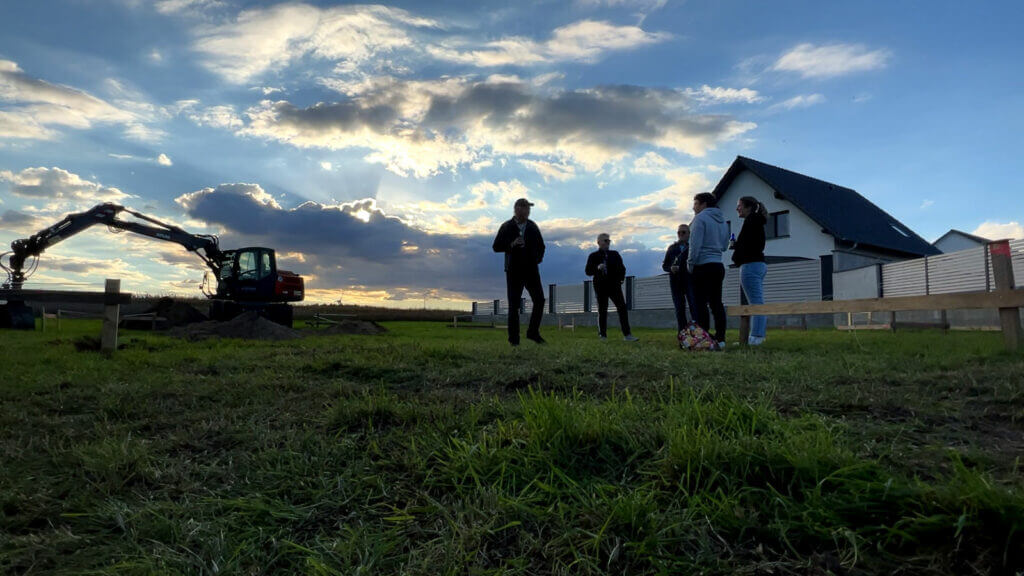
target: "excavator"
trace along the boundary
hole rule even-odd
[[[6,292],[7,305],[0,305],[0,327],[33,330],[35,323],[32,311],[18,295],[26,281],[37,268],[39,256],[48,248],[94,225],[105,225],[113,232],[130,232],[156,239],[176,243],[197,254],[210,270],[204,277],[201,290],[211,301],[210,315],[213,319],[226,320],[246,311],[255,310],[270,320],[291,327],[293,310],[289,303],[304,300],[304,280],[299,274],[277,268],[274,249],[260,247],[251,247],[222,251],[217,235],[193,234],[180,228],[116,204],[104,203],[83,212],[69,214],[61,221],[27,238],[13,241],[9,252],[0,255],[0,267],[7,272],[7,281],[1,286]],[[135,217],[138,221],[117,218],[122,213]],[[216,283],[215,289],[211,288],[210,271]]]

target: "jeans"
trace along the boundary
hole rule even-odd
[[[531,269],[514,271],[510,270],[506,274],[509,309],[507,325],[509,342],[515,344],[520,342],[519,314],[520,304],[524,287],[528,292],[533,303],[533,307],[526,336],[538,335],[545,304],[544,291],[538,269],[535,267]]]
[[[709,309],[714,318],[715,329],[714,336],[718,342],[724,342],[726,330],[726,313],[722,298],[722,291],[725,272],[723,263],[709,263],[695,266],[691,275],[691,280],[693,284],[697,310],[697,322],[701,327],[710,332],[710,326]]]
[[[742,289],[749,304],[764,304],[763,284],[766,271],[766,262],[752,262],[741,265],[740,270],[740,280]],[[764,338],[766,333],[766,316],[752,316],[751,331],[750,336]]]
[[[610,286],[595,284],[594,289],[596,294],[599,314],[599,332],[601,336],[606,336],[608,305],[609,299],[615,304],[619,318],[620,323],[620,327],[624,336],[631,335],[631,329],[629,324],[627,307],[620,284],[615,283]]]

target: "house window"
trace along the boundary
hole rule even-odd
[[[789,217],[789,211],[782,211],[770,214],[766,226],[766,239],[781,238],[790,236]]]

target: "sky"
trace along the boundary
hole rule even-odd
[[[115,202],[195,232],[219,234],[221,247],[266,246],[276,250],[280,267],[305,276],[308,302],[468,308],[468,301],[503,297],[503,258],[490,250],[493,237],[519,197],[528,197],[549,249],[540,270],[544,283],[579,283],[597,233],[608,232],[632,276],[654,276],[677,225],[692,219],[692,195],[712,189],[738,154],[854,189],[931,242],[952,228],[989,237],[1024,237],[1024,208],[1018,166],[1024,147],[1021,9],[1018,2],[878,2],[612,0],[403,2],[380,4],[214,0],[39,0],[0,3],[0,247],[102,202]],[[126,292],[197,296],[204,269],[198,257],[175,245],[95,227],[46,251],[26,288],[101,286],[103,278],[120,278]]]

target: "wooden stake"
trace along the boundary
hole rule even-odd
[[[104,306],[103,321],[101,333],[101,351],[108,354],[112,353],[117,348],[117,344],[119,313],[119,306],[116,299],[120,291],[120,279],[107,279],[105,283],[105,294],[108,298]]]
[[[996,292],[1011,291],[1015,289],[1011,253],[1008,240],[1003,240],[988,244],[991,260]],[[999,311],[1000,321],[1006,349],[1013,351],[1018,349],[1021,339],[1021,331],[1019,307],[1000,307]]]

